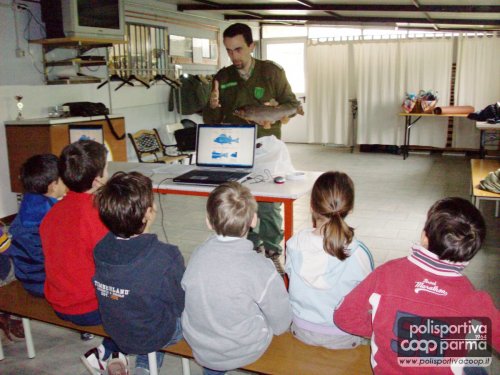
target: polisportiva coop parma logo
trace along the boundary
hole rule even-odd
[[[485,367],[491,365],[491,349],[492,329],[491,320],[486,317],[420,317],[409,314],[399,313],[397,320],[397,340],[391,343],[392,347],[397,353],[400,366],[407,367],[447,367],[457,365],[461,365],[469,367]]]

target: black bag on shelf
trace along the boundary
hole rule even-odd
[[[68,106],[70,110],[70,116],[83,117],[104,116],[112,134],[117,140],[121,140],[125,138],[125,132],[123,135],[119,136],[116,132],[108,116],[109,110],[103,103],[97,102],[98,103],[90,102],[70,102],[62,105],[64,106]]]
[[[89,117],[101,115],[109,115],[109,110],[103,103],[97,102],[99,103],[89,102],[69,102],[62,105],[64,106],[68,106],[70,110],[70,115],[73,116]]]

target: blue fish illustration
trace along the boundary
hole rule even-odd
[[[237,158],[237,154],[239,153],[235,152],[230,155],[230,156],[234,158]]]
[[[212,154],[212,159],[215,159],[224,158],[228,157],[228,153],[223,153],[215,151],[213,151]]]
[[[221,144],[230,144],[234,142],[237,143],[239,143],[239,138],[234,139],[230,136],[228,136],[225,134],[221,134],[216,138],[215,137],[214,142]]]

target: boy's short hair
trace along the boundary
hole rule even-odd
[[[235,23],[226,28],[223,33],[223,38],[230,38],[234,37],[238,35],[242,35],[248,47],[249,45],[253,43],[253,37],[251,28],[247,25],[242,23]]]
[[[66,146],[62,151],[59,162],[59,173],[64,183],[71,191],[78,192],[85,192],[91,189],[93,182],[96,177],[102,177],[106,165],[107,151],[104,145],[91,140],[81,140]]]
[[[208,198],[207,205],[207,211],[208,221],[217,234],[225,236],[238,237],[243,237],[250,229],[254,215],[257,211],[257,204],[253,196],[248,188],[236,182],[228,182],[220,185],[212,191]]]
[[[38,154],[40,155],[35,155],[26,160],[21,167],[20,174],[21,182],[26,193],[32,193],[45,194],[48,192],[48,188],[51,183],[58,180],[59,176],[58,167],[58,157],[52,154]]]
[[[456,197],[449,197],[437,201],[429,210],[424,228],[425,233],[428,239],[428,250],[439,256],[440,259],[458,262],[463,262],[472,259],[479,250],[486,235],[486,228],[484,220],[479,210],[467,200]]]
[[[123,238],[128,238],[134,235],[143,233],[146,226],[144,219],[148,208],[153,206],[154,199],[153,195],[151,179],[137,172],[117,172],[109,179],[105,185],[98,189],[95,195],[95,202],[98,209],[101,220],[112,233]]]

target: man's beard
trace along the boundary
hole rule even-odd
[[[236,68],[240,70],[244,68],[244,65],[242,61],[236,61],[238,62],[233,62],[233,64]]]

